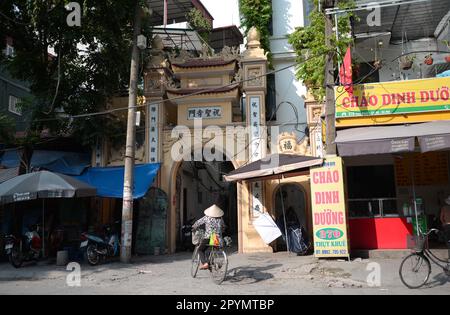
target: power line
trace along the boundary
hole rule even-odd
[[[245,82],[253,81],[253,80],[283,71],[298,65],[295,63],[279,69],[277,70],[270,71],[264,74],[250,78],[238,81],[225,85],[213,88],[205,89],[200,90],[192,93],[179,96],[159,101],[154,101],[150,102],[151,105],[162,104],[187,98],[198,95],[215,92],[221,90],[225,88],[236,86],[237,87],[241,84]],[[126,111],[131,108],[136,108],[134,109],[142,108],[147,106],[147,104],[143,104],[132,107],[122,107],[109,110],[91,113],[76,115],[72,115],[64,118],[71,120],[80,118],[84,118],[97,116],[110,114],[122,111]],[[37,122],[44,122],[49,121],[62,120],[62,118],[49,118],[45,119],[41,119],[35,120]]]

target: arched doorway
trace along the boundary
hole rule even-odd
[[[274,213],[277,223],[281,220],[283,220],[283,204],[286,214],[292,218],[293,217],[288,214],[293,212],[296,218],[300,224],[306,231],[307,235],[309,235],[309,221],[307,209],[306,194],[302,187],[300,185],[291,183],[292,184],[285,184],[281,185],[276,189],[275,194],[275,209]],[[286,251],[286,244],[284,240],[280,236],[277,240],[274,245],[274,251]]]
[[[186,240],[183,231],[184,224],[191,224],[203,216],[203,211],[212,205],[216,204],[225,211],[224,220],[227,227],[225,234],[231,237],[236,245],[238,242],[238,223],[237,184],[225,182],[222,176],[227,174],[235,169],[232,163],[224,160],[224,161],[201,162],[191,161],[185,161],[181,162],[176,173],[175,184],[175,216],[171,220],[175,220],[176,242],[176,251],[186,250]]]

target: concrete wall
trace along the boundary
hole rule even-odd
[[[288,35],[292,33],[296,27],[304,26],[304,0],[280,0],[272,2],[273,14],[273,35],[271,38],[271,50],[273,54],[273,64],[274,70],[279,70],[295,63],[295,59],[296,55],[288,41]],[[306,95],[306,89],[301,82],[297,81],[295,77],[295,66],[286,70],[275,73],[276,102],[276,106],[283,103],[278,110],[276,123],[280,125],[280,132],[295,132],[300,139],[304,137],[304,133],[296,131],[295,125],[297,122],[292,106],[283,102],[289,102],[295,105],[299,116],[299,124],[298,129],[304,130],[306,126],[306,115],[303,97]]]

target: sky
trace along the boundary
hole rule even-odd
[[[214,28],[225,26],[235,25],[240,26],[239,19],[239,15],[238,0],[201,0],[201,1],[211,14],[214,19]]]

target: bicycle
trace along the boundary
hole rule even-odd
[[[414,253],[404,258],[400,266],[399,272],[400,278],[403,284],[410,289],[418,289],[424,286],[428,281],[431,274],[431,261],[443,269],[445,274],[450,277],[450,265],[448,261],[439,258],[435,255],[432,252],[429,248],[428,239],[431,234],[439,232],[437,229],[432,229],[427,233],[425,234],[419,229],[418,245]]]
[[[207,255],[207,260],[209,267],[210,274],[214,282],[219,285],[225,280],[227,274],[228,268],[228,258],[224,247],[230,247],[231,239],[226,237],[224,240],[226,245],[216,246],[209,245],[210,248],[209,255]],[[191,277],[196,278],[199,268],[201,262],[199,252],[199,245],[197,245],[193,253],[192,259],[191,272]]]

